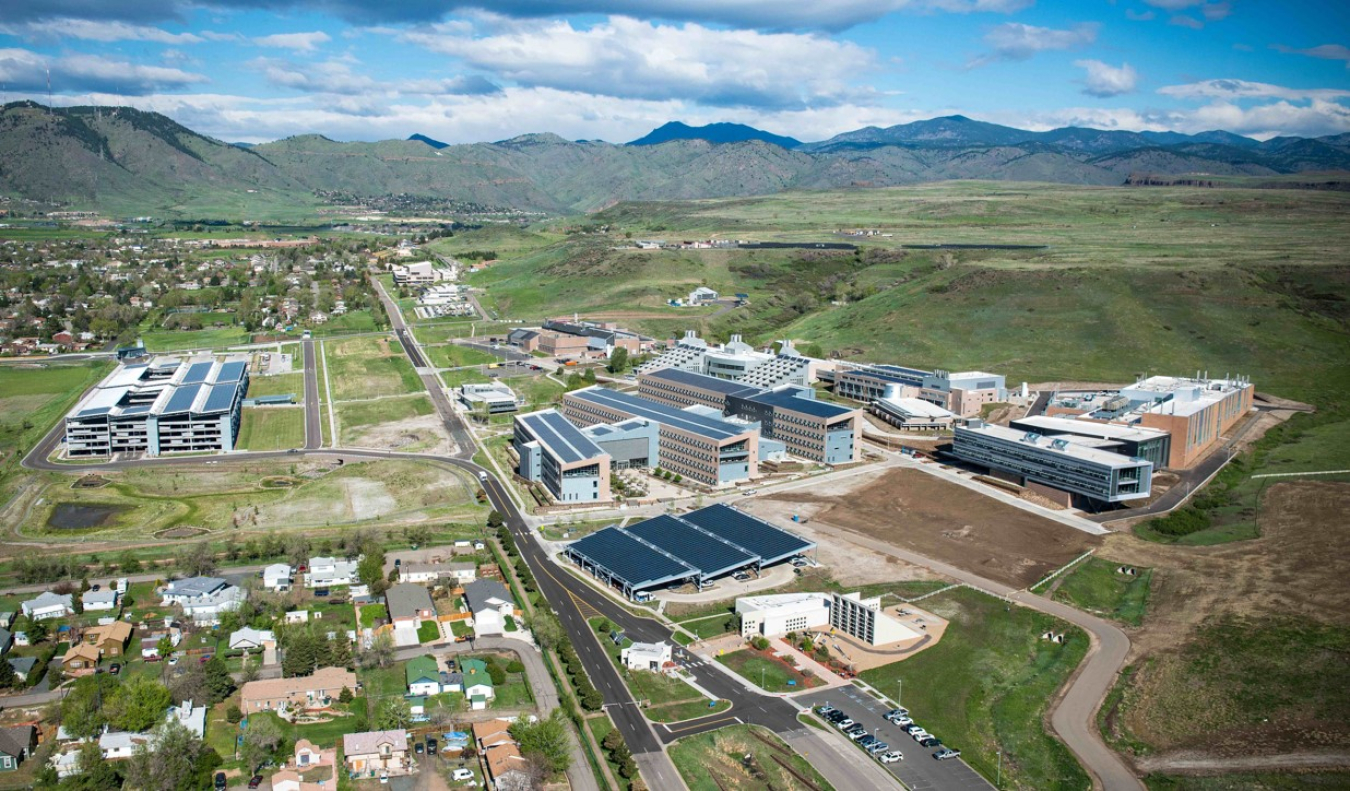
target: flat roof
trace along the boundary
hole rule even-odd
[[[681,515],[680,519],[695,525],[759,556],[763,564],[770,564],[814,548],[816,544],[725,504],[719,503]]]
[[[790,389],[784,389],[765,392],[748,397],[746,400],[804,414],[829,419],[852,415],[859,410],[812,398],[803,398]]]
[[[1024,427],[1043,430],[1049,433],[1067,433],[1085,436],[1136,442],[1141,442],[1166,437],[1169,433],[1163,430],[1137,426],[1060,417],[1040,416],[1030,416],[1010,421],[1014,427]]]
[[[1033,431],[1027,431],[986,424],[979,427],[959,426],[955,427],[955,438],[959,441],[963,435],[980,434],[993,437],[1007,442],[1036,447],[1051,452],[1093,463],[1115,468],[1135,467],[1146,462],[1121,454],[1090,447],[1061,438],[1042,435]]]
[[[591,387],[567,394],[567,396],[628,413],[630,416],[645,418],[671,427],[697,434],[717,441],[721,441],[745,434],[749,429],[718,418],[699,415],[638,396],[598,387]]]
[[[716,536],[674,517],[662,515],[638,523],[627,528],[630,534],[635,535],[671,554],[697,569],[703,577],[715,577],[752,564],[759,560],[757,556]]]
[[[67,418],[89,418],[106,416],[110,419],[157,414],[199,413],[204,414],[227,411],[233,406],[247,375],[247,361],[239,358],[228,358],[222,361],[211,356],[182,360],[171,358],[156,358],[150,362],[120,366],[94,388],[67,414]]]
[[[882,398],[874,402],[877,406],[886,410],[909,416],[936,418],[946,418],[955,417],[954,413],[944,408],[918,398]]]
[[[675,368],[664,368],[653,372],[641,374],[641,378],[657,379],[698,388],[727,395],[738,395],[763,392],[764,388],[752,385],[747,385],[737,381],[715,377],[691,371]]]
[[[606,455],[604,451],[574,425],[555,410],[550,409],[516,417],[543,446],[563,463],[568,464]]]

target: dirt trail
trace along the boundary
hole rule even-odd
[[[1286,771],[1297,769],[1350,768],[1350,753],[1340,752],[1292,753],[1274,755],[1216,758],[1192,751],[1177,751],[1146,756],[1136,762],[1139,768],[1149,772],[1162,772],[1188,774],[1222,774],[1220,773],[1272,770]]]

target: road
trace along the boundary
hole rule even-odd
[[[302,341],[304,373],[304,385],[306,442],[304,448],[308,450],[316,450],[322,447],[322,439],[321,416],[317,358],[314,339],[307,338]]]

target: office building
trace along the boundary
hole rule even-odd
[[[1101,442],[1087,437],[1049,437],[1036,433],[971,421],[970,425],[956,428],[952,452],[958,458],[1016,478],[1018,483],[1029,481],[1102,503],[1114,503],[1145,498],[1150,494],[1153,465],[1148,461],[1119,454],[1093,446]]]
[[[893,426],[906,430],[926,430],[939,431],[951,429],[957,417],[953,412],[930,402],[917,398],[900,396],[902,389],[899,384],[886,384],[883,397],[872,402],[869,408],[871,412]]]
[[[465,384],[458,388],[457,394],[460,401],[469,411],[484,411],[488,414],[503,414],[518,411],[518,399],[513,390],[501,381],[483,384]]]
[[[916,398],[943,408],[961,417],[978,416],[986,404],[1005,402],[1008,396],[1005,376],[978,371],[953,373],[941,370],[930,371],[891,365],[844,364],[847,366],[833,372],[836,395],[871,404],[885,398]]]
[[[611,498],[610,485],[610,456],[556,410],[549,409],[518,416],[514,419],[514,447],[519,458],[518,472],[524,479],[540,482],[558,503],[610,502]]]
[[[185,360],[156,358],[148,363],[123,364],[80,400],[65,418],[66,455],[75,458],[130,454],[156,455],[177,452],[232,451],[237,438],[243,401],[248,387],[247,360],[230,358],[222,361],[209,357]]]
[[[1230,379],[1186,378],[1155,376],[1140,381],[1120,391],[1120,395],[1130,400],[1130,416],[1137,416],[1138,425],[1167,432],[1171,436],[1167,466],[1178,470],[1194,466],[1219,444],[1223,434],[1252,411],[1254,392],[1252,383],[1242,378]]]
[[[830,594],[820,593],[790,593],[743,597],[736,599],[735,610],[740,617],[742,637],[749,639],[757,636],[772,637],[828,626],[830,622]]]
[[[1010,427],[1022,431],[1033,432],[1050,437],[1066,435],[1096,439],[1102,442],[1097,447],[1131,457],[1142,458],[1152,463],[1155,469],[1160,469],[1168,465],[1170,442],[1170,435],[1166,431],[1141,426],[1062,417],[1030,416],[1009,421]]]
[[[784,384],[809,385],[814,375],[815,360],[799,353],[790,341],[784,341],[777,353],[762,352],[743,342],[740,335],[732,335],[728,343],[714,347],[690,331],[672,347],[653,360],[638,368],[638,374],[650,373],[667,368],[675,368],[765,388],[775,387]]]
[[[830,626],[868,645],[875,646],[920,638],[919,633],[882,612],[880,597],[865,599],[857,592],[844,594],[832,593],[830,597],[829,617]]]

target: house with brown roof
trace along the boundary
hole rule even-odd
[[[337,753],[335,748],[321,750],[307,739],[300,739],[295,746],[293,760],[284,768],[272,775],[271,786],[273,791],[333,791],[337,784]]]
[[[326,707],[339,696],[344,687],[356,691],[358,684],[355,674],[343,668],[327,667],[318,669],[312,675],[277,679],[255,680],[244,685],[241,690],[240,710],[246,714],[262,711],[291,711]]]
[[[495,719],[487,722],[477,722],[473,724],[473,731],[479,753],[483,757],[491,787],[495,789],[529,788],[530,784],[527,768],[528,761],[523,757],[516,742],[508,730],[513,721],[505,719]]]
[[[60,661],[61,670],[68,676],[81,676],[95,673],[100,657],[99,649],[86,643],[81,642],[72,645]]]
[[[133,628],[131,624],[124,621],[115,621],[110,624],[91,627],[84,632],[83,643],[97,647],[103,656],[116,657],[122,656],[132,635]]]
[[[346,768],[357,778],[402,773],[409,769],[408,755],[408,735],[405,729],[343,734],[343,752]]]

